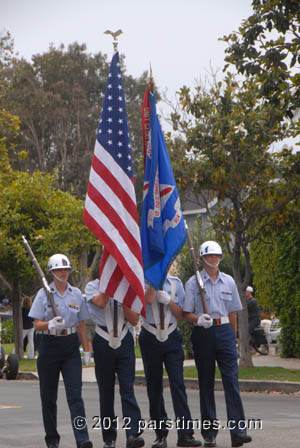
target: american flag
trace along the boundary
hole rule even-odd
[[[83,221],[102,243],[104,247],[100,268],[100,290],[110,297],[122,303],[138,313],[145,314],[144,280],[140,234],[136,204],[133,173],[125,101],[118,52],[112,58],[103,105],[100,122],[98,128],[88,187],[86,197]]]

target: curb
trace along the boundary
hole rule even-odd
[[[18,372],[17,376],[17,380],[38,380],[38,376],[35,374],[31,372]]]
[[[288,394],[291,393],[295,393],[300,391],[300,382],[291,382],[269,381],[239,380],[240,391],[245,392],[279,392]],[[186,388],[193,389],[199,389],[198,383],[198,379],[185,379],[185,384]],[[145,377],[142,375],[136,375],[135,380],[135,385],[146,385]],[[224,391],[223,387],[222,380],[215,380],[215,391]],[[167,377],[163,377],[163,387],[169,387],[169,381]]]
[[[239,380],[239,385],[240,391],[245,392],[279,392],[287,394],[300,392],[300,382],[291,382],[269,381]],[[31,372],[19,372],[16,380],[38,380],[38,376]],[[191,389],[199,389],[198,383],[197,379],[188,378],[184,380],[186,388]],[[135,375],[135,385],[140,386],[146,386],[146,381],[144,375]],[[215,380],[215,391],[224,391],[223,387],[222,380]],[[169,380],[166,376],[163,379],[163,387],[169,387]],[[83,383],[88,383],[88,382],[83,379]],[[117,377],[115,382],[118,384]]]

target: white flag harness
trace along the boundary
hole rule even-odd
[[[155,325],[155,327],[150,324],[144,319],[142,326],[148,331],[152,333],[156,337],[158,341],[163,342],[167,340],[169,335],[176,329],[177,325],[177,321],[170,325],[169,324],[172,314],[171,310],[168,306],[164,322],[164,329],[161,328],[160,319],[159,308],[159,304],[156,299],[152,304],[152,309]],[[171,280],[171,300],[173,300],[175,296],[176,290],[176,282]]]
[[[104,309],[106,325],[108,331],[106,331],[102,328],[96,324],[96,333],[103,338],[108,341],[111,348],[115,349],[121,346],[121,342],[127,333],[129,326],[128,320],[125,324],[124,313],[121,307],[118,307],[118,327],[117,332],[118,336],[114,337],[113,323],[112,310],[110,304],[110,300]]]

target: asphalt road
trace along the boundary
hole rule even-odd
[[[45,448],[38,381],[14,381],[0,380],[0,448]],[[298,448],[300,444],[299,439],[299,426],[300,394],[289,395],[283,394],[243,393],[242,397],[247,419],[253,419],[261,429],[253,427],[247,431],[253,438],[253,443],[246,445],[248,448],[277,448],[281,447]],[[83,393],[86,409],[89,432],[95,448],[99,448],[103,446],[101,430],[93,427],[97,425],[97,418],[99,411],[98,390],[95,383],[84,383]],[[66,401],[64,387],[60,383],[58,403],[58,427],[61,437],[60,448],[75,448],[75,441],[72,432],[69,413]],[[198,391],[189,389],[187,393],[191,412],[196,424],[199,417],[199,398]],[[145,386],[139,386],[135,388],[137,399],[142,411],[142,416],[148,420],[148,404]],[[223,392],[216,392],[216,400],[218,412],[218,417],[222,426],[226,424],[226,413]],[[217,442],[219,448],[231,447],[228,429],[220,429]],[[144,433],[146,447],[150,447],[155,437],[153,430],[147,427]],[[176,428],[170,430],[168,438],[168,448],[176,447],[177,438]],[[174,418],[169,388],[165,392],[165,400],[170,419]],[[124,429],[119,429],[117,443],[117,448],[126,448]],[[116,414],[119,418],[120,428],[124,422],[121,418],[120,400],[117,387],[116,402]],[[201,438],[199,430],[196,430],[196,437]]]

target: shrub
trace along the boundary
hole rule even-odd
[[[3,322],[2,323],[2,336],[1,340],[3,344],[9,343],[13,343],[14,342],[13,333],[13,324],[12,320],[8,320]]]

